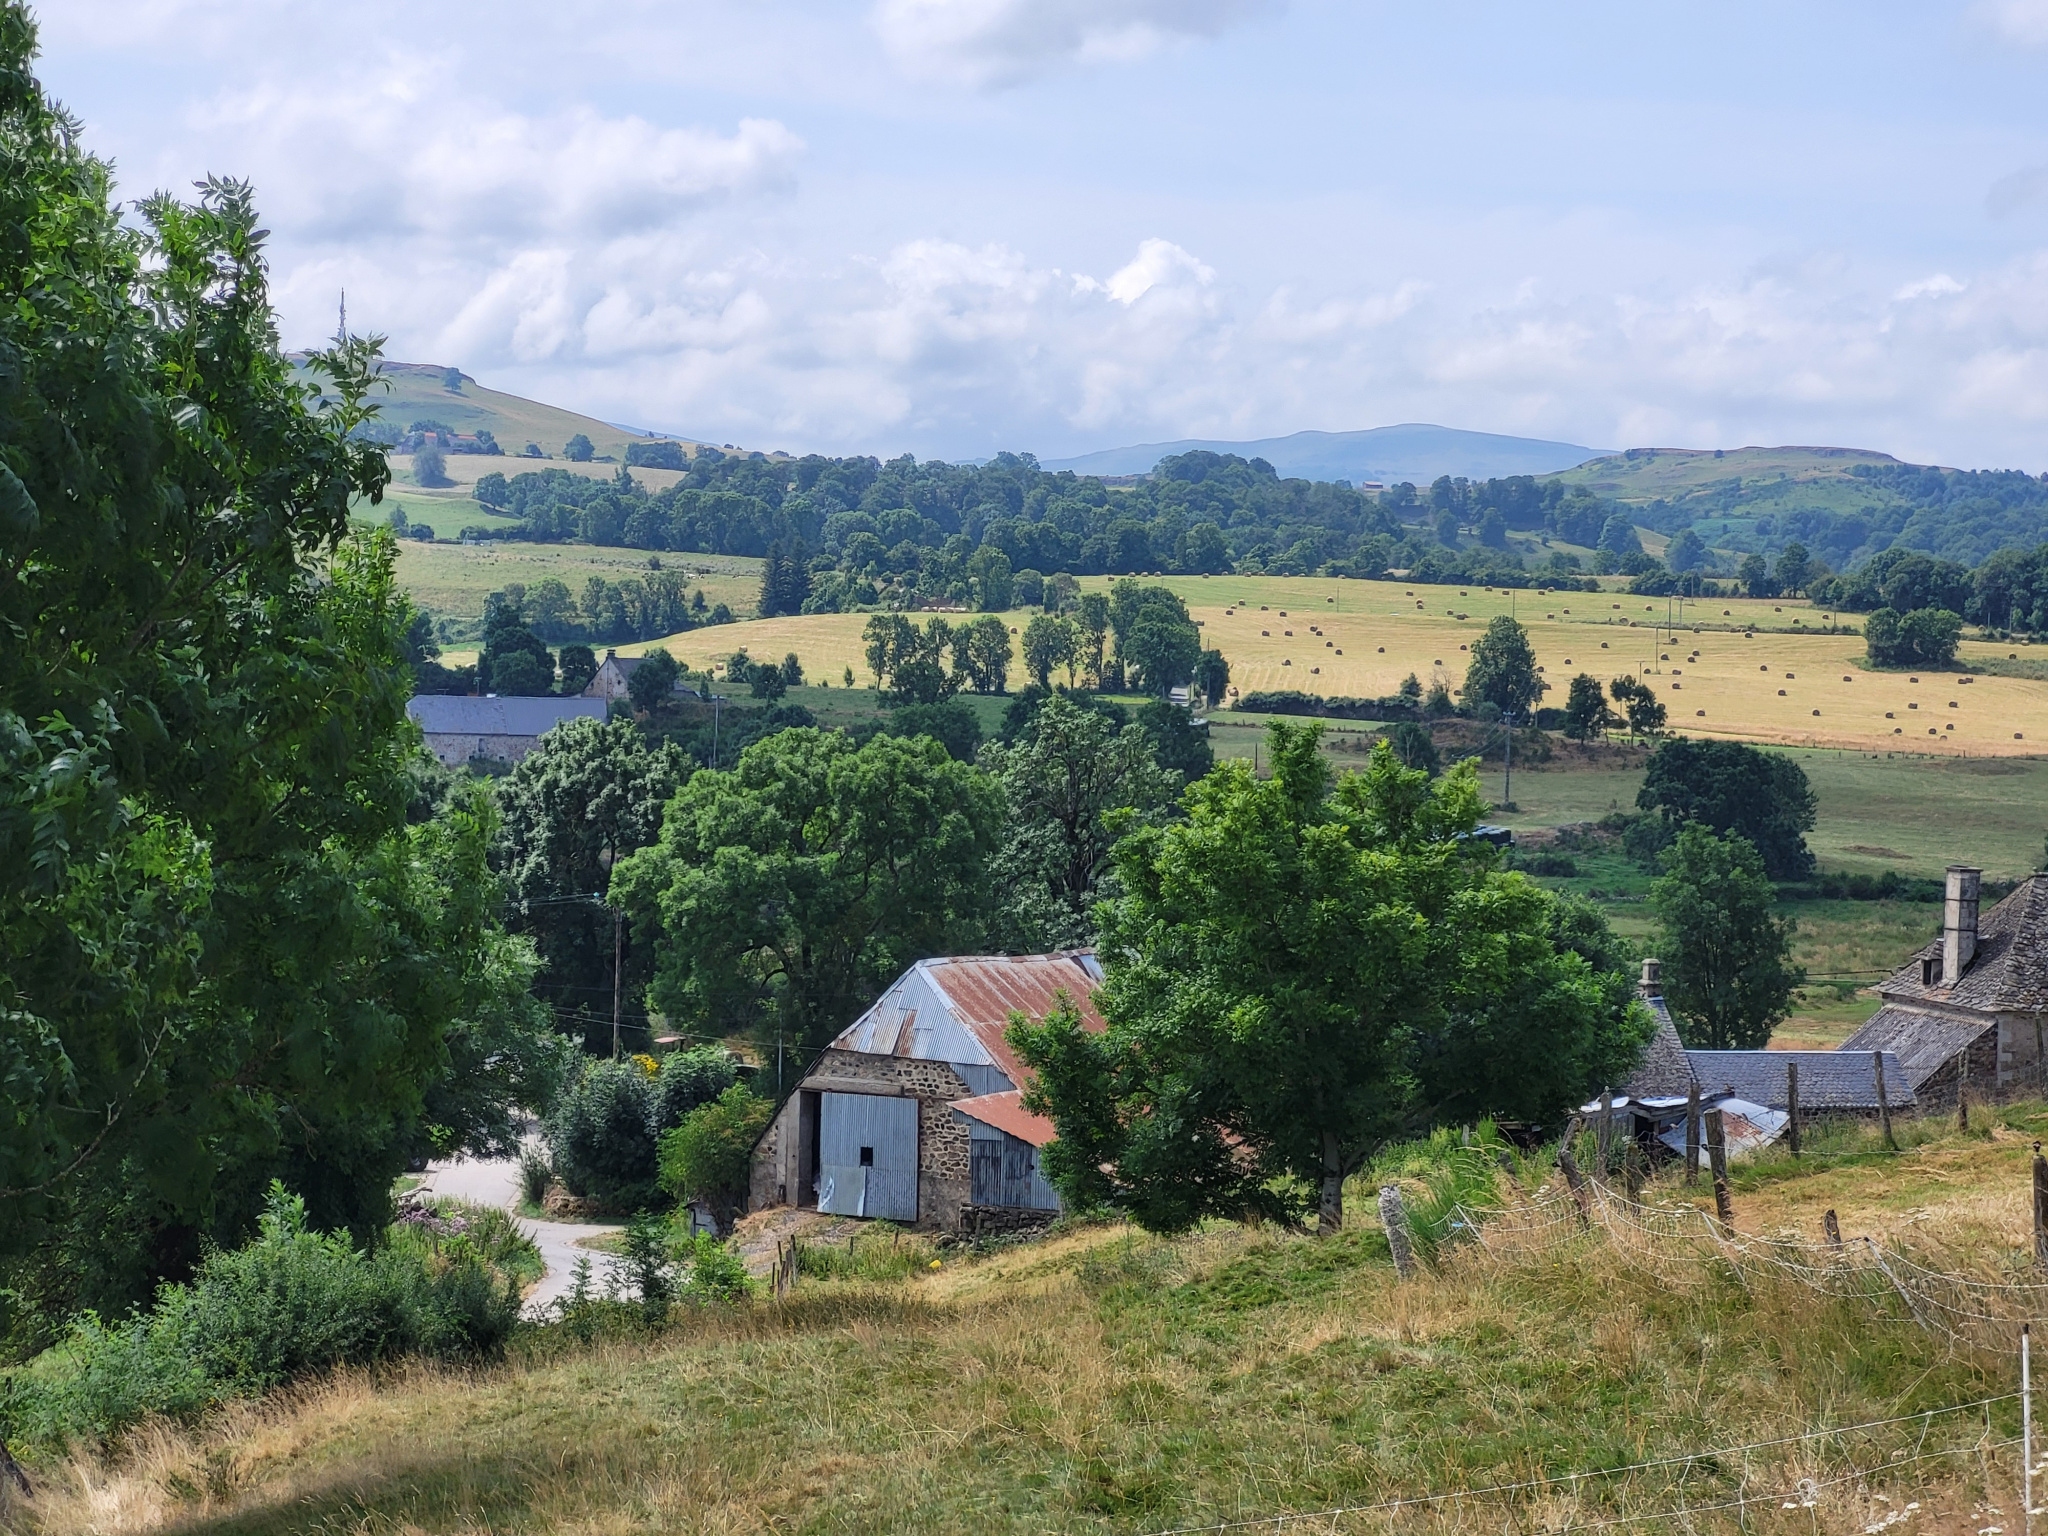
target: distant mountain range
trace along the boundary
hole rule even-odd
[[[1422,487],[1444,474],[1478,480],[1516,475],[1541,475],[1569,469],[1613,451],[1578,445],[1448,428],[1430,424],[1407,424],[1347,432],[1301,431],[1285,437],[1246,441],[1190,440],[1128,446],[1043,463],[1044,468],[1093,475],[1147,474],[1163,457],[1199,450],[1266,459],[1282,477],[1394,484],[1405,480]]]

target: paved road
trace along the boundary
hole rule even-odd
[[[591,1259],[593,1281],[601,1290],[615,1261],[611,1255],[575,1247],[577,1240],[623,1229],[615,1224],[537,1220],[521,1216],[516,1219],[520,1228],[536,1242],[546,1267],[544,1276],[527,1295],[524,1310],[527,1316],[537,1316],[571,1287],[575,1262],[584,1257]],[[517,1211],[520,1173],[515,1159],[480,1160],[464,1160],[430,1163],[419,1191]]]

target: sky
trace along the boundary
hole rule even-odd
[[[458,366],[484,384],[622,423],[754,448],[968,458],[1010,448],[1053,458],[1126,443],[1344,430],[1416,421],[1612,448],[1822,444],[1878,449],[1915,461],[2048,472],[2048,0],[1656,3],[1320,0],[391,0],[43,0],[41,80],[78,116],[128,199],[216,174],[250,179],[264,214],[284,344],[319,344],[346,289],[351,329],[386,334],[391,358]]]

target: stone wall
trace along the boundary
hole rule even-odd
[[[473,733],[426,733],[424,738],[426,747],[446,766],[460,767],[476,757],[518,763],[537,746],[538,737],[522,735],[496,735]]]
[[[960,1206],[957,1230],[963,1236],[996,1235],[1040,1231],[1050,1226],[1060,1216],[1059,1212],[1039,1208],[975,1205],[970,1203]]]

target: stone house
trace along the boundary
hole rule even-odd
[[[1795,1065],[1802,1116],[1870,1116],[1880,1113],[1880,1097],[1894,1111],[1915,1107],[1916,1093],[1905,1061],[1887,1045],[1855,1051],[1697,1050],[1684,1047],[1662,993],[1660,961],[1646,958],[1637,992],[1657,1023],[1632,1074],[1614,1092],[1612,1113],[1628,1134],[1645,1143],[1683,1122],[1695,1092],[1703,1110],[1732,1104],[1775,1113],[1789,1110]],[[1579,1110],[1590,1121],[1602,1111],[1596,1100]]]
[[[1884,1004],[1840,1049],[1844,1052],[1881,1049],[1896,1054],[1922,1107],[1952,1106],[1963,1088],[1989,1095],[2042,1084],[2044,1014],[2048,1014],[2048,875],[2034,873],[1979,920],[1980,870],[1952,865],[1947,872],[1941,934],[1876,988]]]
[[[606,701],[589,697],[523,696],[417,695],[407,702],[407,714],[422,727],[426,746],[443,764],[455,768],[478,758],[517,763],[532,751],[542,735],[565,719],[583,717],[606,718]]]
[[[913,965],[821,1054],[756,1143],[752,1168],[749,1208],[791,1205],[948,1231],[1012,1230],[1048,1222],[1061,1209],[1058,1195],[1044,1178],[1038,1154],[1053,1138],[1053,1126],[1020,1104],[1030,1075],[1004,1038],[1012,1013],[1042,1020],[1066,997],[1079,1009],[1085,1028],[1103,1028],[1092,998],[1103,977],[1093,952],[1075,951],[1034,956],[933,958]]]

